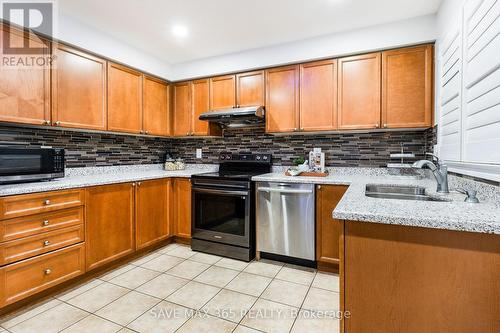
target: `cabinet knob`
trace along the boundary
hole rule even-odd
[[[386,128],[389,126],[386,124],[384,124],[383,127]]]
[[[140,186],[141,186],[141,182],[138,182],[137,185]]]
[[[136,185],[136,183],[132,183],[132,186],[135,187]]]
[[[50,269],[45,269],[44,272],[45,275],[50,275],[52,272],[52,270]]]
[[[44,241],[43,245],[45,246],[49,246],[51,244],[50,241],[46,240],[47,241]]]
[[[49,120],[45,120],[44,123],[46,125],[51,125],[51,121]]]
[[[49,224],[49,220],[44,220],[42,224],[44,225],[42,226],[48,226]]]
[[[47,200],[44,201],[45,206],[46,205],[50,205],[51,203],[51,201],[47,199]]]
[[[147,131],[143,132],[146,134],[149,134],[149,132]]]
[[[323,187],[320,185],[318,185],[317,188],[320,189]]]
[[[376,123],[375,128],[379,128],[380,126],[381,125],[377,124]]]
[[[55,124],[57,126],[61,125],[60,124],[60,121],[56,121]]]
[[[293,129],[294,133],[295,132],[299,130],[296,128]]]
[[[240,104],[239,106],[237,103],[236,108],[240,108]]]

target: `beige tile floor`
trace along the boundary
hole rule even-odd
[[[255,332],[330,333],[339,332],[339,321],[334,318],[339,308],[339,283],[338,276],[286,264],[264,260],[248,263],[192,251],[189,247],[176,244],[171,244],[156,251],[43,302],[22,311],[0,319],[0,332],[25,333],[77,332],[94,333],[134,332],[147,333],[161,332],[198,333],[250,333]]]

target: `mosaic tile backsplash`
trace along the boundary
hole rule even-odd
[[[266,134],[263,128],[228,131],[220,138],[168,139],[109,134],[91,133],[54,129],[39,129],[19,127],[0,126],[0,145],[51,146],[66,149],[67,167],[105,166],[159,163],[163,161],[165,152],[168,151],[183,158],[189,163],[217,163],[218,154],[222,151],[273,153],[274,165],[292,165],[293,159],[299,156],[306,156],[313,147],[321,147],[326,154],[326,165],[331,166],[382,167],[391,162],[389,154],[400,152],[402,143],[406,152],[413,152],[419,160],[423,158],[425,151],[431,151],[436,130],[418,131],[394,131],[371,133],[345,133],[314,135],[275,136]],[[195,159],[195,148],[203,148],[203,159]]]
[[[0,126],[0,145],[41,146],[49,146],[66,149],[66,166],[70,168],[79,167],[107,166],[122,165],[143,164],[162,163],[164,158],[165,151],[170,144],[170,140],[166,139],[152,138],[133,136],[89,133],[54,129],[41,129]]]

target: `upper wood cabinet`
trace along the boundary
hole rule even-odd
[[[270,69],[266,71],[266,132],[290,132],[297,131],[299,127],[299,83],[300,67],[297,65]]]
[[[173,197],[174,213],[174,221],[175,235],[179,237],[187,238],[191,238],[191,183],[190,179],[176,178],[174,181],[173,191],[174,195]]]
[[[174,97],[173,106],[173,132],[174,136],[189,136],[191,133],[192,107],[191,92],[191,82],[182,82],[174,85],[173,90],[173,99]]]
[[[265,106],[265,76],[264,71],[254,71],[236,75],[236,107],[257,106]]]
[[[433,94],[433,45],[425,45],[421,46],[401,49],[382,52],[382,126],[385,128],[407,128],[428,127],[432,126]]]
[[[338,59],[339,73],[339,79],[338,128],[347,130],[380,128],[381,116],[381,53],[374,53]]]
[[[326,60],[317,62],[302,64],[300,67],[300,131],[316,131],[335,130],[337,127],[337,60]]]
[[[48,63],[44,66],[14,66],[0,65],[0,121],[22,123],[40,125],[49,125],[51,120],[50,115],[50,68]],[[10,38],[10,45],[14,47],[22,47],[26,41],[31,47],[47,48],[46,56],[50,55],[50,43],[48,47],[36,36],[32,35],[24,36],[23,32],[13,29],[9,29],[8,26],[0,23],[1,40],[4,41]],[[0,47],[0,56],[3,56],[3,47]]]
[[[332,218],[332,212],[340,201],[347,189],[347,186],[328,185],[318,185],[316,188],[316,259],[318,263],[318,268],[325,270],[338,270],[338,266],[340,257],[340,237],[342,233],[343,221]]]
[[[193,81],[178,83],[174,86],[174,136],[219,136],[222,132],[221,128],[216,124],[198,120],[200,114],[209,111],[209,105],[210,87],[208,79],[202,79]]]
[[[86,246],[86,261],[87,271],[106,264],[119,258],[134,252],[135,248],[134,225],[134,200],[135,184],[126,183],[112,185],[100,186],[86,189],[86,205],[85,209],[86,229],[86,234],[85,238]]]
[[[109,63],[108,66],[108,130],[113,131],[135,133],[142,133],[142,114],[143,110],[142,99],[142,74],[134,70],[117,64]]]
[[[170,237],[170,223],[171,205],[170,201],[172,196],[171,179],[160,179],[141,182],[137,182],[136,189],[136,203],[135,207],[136,213],[136,222],[135,226],[136,238],[136,244],[138,250]]]
[[[143,83],[143,130],[144,134],[163,136],[169,136],[171,133],[171,122],[169,110],[169,88],[167,83],[152,77],[144,76]]]
[[[226,76],[215,77],[210,79],[210,109],[213,110],[223,109],[236,107],[236,95],[235,84],[236,80],[235,75],[228,75]]]
[[[206,121],[200,121],[199,118],[200,114],[204,113],[209,111],[209,79],[199,80],[193,81],[191,85],[192,101],[192,107],[193,107],[191,124],[192,122],[192,135],[208,135],[209,129],[209,123]]]
[[[106,95],[106,61],[88,54],[62,45],[58,45],[55,51],[57,63],[52,72],[52,121],[54,125],[58,126],[100,130],[107,130]]]

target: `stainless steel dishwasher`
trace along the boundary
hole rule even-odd
[[[301,184],[266,182],[258,182],[256,187],[257,203],[257,214],[256,218],[257,228],[257,251],[265,253],[310,261],[315,261],[315,188],[313,184]]]

